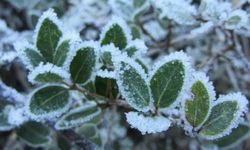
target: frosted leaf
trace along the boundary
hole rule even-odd
[[[151,20],[143,24],[143,28],[156,40],[159,41],[165,38],[167,33],[165,29],[160,25],[158,21],[154,20]]]
[[[131,106],[139,111],[143,111],[144,112],[151,110],[153,101],[151,94],[151,89],[150,91],[147,75],[144,71],[142,67],[132,59],[126,56],[120,55],[122,56],[113,58],[115,66],[117,84],[120,92],[123,97]]]
[[[25,109],[23,108],[19,108],[11,107],[8,114],[8,121],[11,125],[18,126],[22,125],[22,124],[28,120],[28,118],[25,113]]]
[[[215,93],[214,88],[212,84],[204,73],[200,72],[194,72],[193,75],[192,80],[190,83],[190,95],[192,95],[193,96],[187,99],[187,100],[182,102],[183,108],[182,117],[184,121],[185,125],[184,129],[189,129],[185,131],[190,132],[193,131],[190,129],[194,128],[196,130],[198,130],[207,119],[209,115],[211,112],[211,107],[216,98],[215,97]]]
[[[232,13],[230,13],[228,17],[225,21],[225,27],[228,29],[232,29],[230,30],[237,29],[238,29],[247,25],[248,19],[247,13],[245,11],[241,10],[237,10],[233,11]]]
[[[156,8],[160,10],[160,18],[162,18],[166,17],[173,20],[179,24],[184,25],[193,25],[196,21],[194,17],[196,14],[197,13],[195,7],[190,4],[185,0],[160,0],[154,1],[152,0],[152,2]]]
[[[174,108],[179,105],[181,101],[186,99],[188,94],[187,93],[190,84],[189,84],[193,70],[191,66],[191,58],[187,56],[184,52],[180,51],[182,52],[176,52],[172,53],[169,55],[164,57],[156,62],[149,73],[149,77],[150,85],[155,104],[158,107],[163,108],[161,109],[168,108]],[[178,88],[177,85],[177,81],[178,83]],[[169,83],[167,82],[171,82],[171,84]],[[159,81],[161,82],[156,82]],[[162,83],[164,82],[165,84]],[[170,98],[171,95],[171,100]]]
[[[96,117],[101,113],[101,109],[96,106],[96,104],[91,102],[92,103],[86,103],[79,107],[72,110],[63,116],[62,117],[55,125],[55,128],[60,130],[67,129],[80,126],[81,125],[90,121]]]
[[[24,103],[25,99],[26,98],[14,89],[10,87],[9,87],[6,85],[0,80],[0,99],[2,99],[6,101],[8,101],[12,103]]]
[[[26,112],[28,116],[32,119],[37,120],[37,121],[49,119],[53,119],[61,115],[67,111],[70,107],[72,102],[70,94],[67,88],[61,85],[55,84],[47,84],[33,91],[30,95],[25,105]]]
[[[65,66],[67,56],[69,52],[76,48],[75,46],[82,41],[81,40],[79,33],[73,32],[65,32],[62,37],[59,39],[58,44],[56,48],[56,50],[54,54],[53,64],[54,64],[61,67],[61,66]]]
[[[166,118],[162,116],[152,116],[154,117],[147,116],[143,116],[145,115],[138,113],[140,112],[128,112],[130,113],[126,113],[126,116],[127,122],[132,126],[130,127],[135,128],[139,130],[143,135],[146,134],[155,133],[165,131],[170,127],[171,123],[171,121]]]
[[[54,11],[53,9],[48,9],[47,11],[43,12],[42,16],[39,19],[34,32],[35,33],[34,36],[34,41],[37,41],[38,35],[38,33],[41,27],[43,22],[45,19],[49,19],[51,21],[57,26],[60,31],[65,31],[65,29],[63,25],[59,20],[57,17],[57,15]]]
[[[36,148],[44,147],[48,145],[48,144],[52,142],[52,140],[51,135],[52,135],[51,131],[49,127],[44,125],[44,124],[33,121],[29,121],[20,127],[16,129],[16,133],[19,138],[26,144]]]
[[[29,82],[34,83],[54,82],[60,82],[64,80],[69,80],[70,78],[70,74],[66,71],[61,68],[49,63],[46,64],[40,64],[39,66],[35,68],[29,73],[28,78]]]
[[[206,139],[211,140],[217,139],[219,138],[230,134],[233,128],[236,128],[240,122],[241,121],[243,120],[243,116],[248,110],[248,101],[245,96],[244,96],[240,93],[230,93],[232,94],[224,95],[220,96],[218,100],[214,102],[213,106],[212,107],[210,115],[207,120],[202,127],[201,131],[200,131],[199,135]]]
[[[115,16],[113,16],[111,20],[111,21],[108,22],[103,29],[100,36],[101,45],[107,45],[111,43],[113,43],[116,47],[120,49],[120,50],[126,47],[126,46],[132,39],[131,31],[127,24],[124,20],[119,17]],[[115,35],[117,36],[114,36]]]
[[[19,41],[14,44],[14,45],[17,52],[18,56],[29,70],[31,70],[35,67],[39,65],[40,63],[44,63],[45,61],[41,54],[37,49],[36,47],[30,44],[26,41]]]
[[[99,66],[98,63],[100,50],[99,45],[99,43],[94,41],[85,41],[87,42],[83,42],[76,46],[76,48],[71,52],[70,53],[65,63],[69,65],[68,68],[71,75],[71,78],[74,83],[85,84],[89,82],[87,81],[92,81],[95,77],[96,76],[96,72]]]
[[[250,134],[250,127],[248,123],[246,122],[242,123],[240,123],[238,127],[232,130],[232,132],[227,136],[225,136],[214,141],[212,142],[214,143],[219,147],[221,148],[219,149],[232,149],[239,145],[241,143],[248,138],[249,138]]]

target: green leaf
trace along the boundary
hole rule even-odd
[[[151,100],[150,91],[147,81],[147,79],[146,75],[140,65],[135,62],[134,60],[128,58],[124,58],[125,61],[121,60],[117,66],[117,82],[120,92],[125,99],[131,106],[140,111],[148,111],[150,108],[150,104]]]
[[[205,84],[207,84],[208,83],[204,83],[200,80],[198,80],[192,85],[191,90],[194,96],[194,99],[192,100],[187,100],[185,104],[185,115],[186,119],[193,127],[197,127],[201,125],[205,120],[209,112],[210,107],[210,99],[211,97],[209,96],[208,89],[207,89]]]
[[[54,64],[58,66],[63,66],[63,65],[65,61],[70,48],[70,40],[65,40],[61,42],[56,49],[54,56],[53,63]]]
[[[62,32],[60,29],[60,28],[57,23],[54,22],[58,21],[56,15],[53,11],[49,10],[48,11],[43,14],[43,15],[39,20],[39,22],[36,28],[37,28],[36,37],[36,46],[42,55],[45,59],[47,61],[52,63],[54,58],[54,54],[58,43],[61,36],[62,36]]]
[[[28,122],[23,125],[19,128],[18,128],[16,132],[19,138],[20,138],[27,144],[33,147],[42,147],[48,145],[51,140],[50,133],[51,135],[50,129],[42,124],[37,122],[35,122],[31,121],[33,122]]]
[[[77,52],[70,64],[70,69],[71,77],[74,83],[78,83],[83,84],[88,81],[91,77],[94,68],[95,68],[97,56],[96,55],[95,50],[93,47],[87,46],[88,47],[83,47],[77,50]]]
[[[125,48],[131,38],[130,32],[129,27],[128,29],[126,22],[122,20],[119,18],[113,18],[113,21],[112,21],[105,27],[103,33],[102,31],[101,41],[101,45],[107,45],[112,43],[118,48],[121,50]]]
[[[82,106],[78,108],[74,109],[68,113],[66,114],[56,123],[55,128],[60,130],[73,128],[81,125],[90,121],[96,117],[101,113],[101,110],[92,103],[90,104],[85,104]]]
[[[8,123],[8,114],[10,107],[9,103],[6,102],[0,99],[0,131],[8,131],[14,128],[14,126]]]
[[[32,67],[34,67],[38,66],[41,62],[44,63],[45,61],[43,57],[35,50],[31,48],[25,48],[23,51],[24,54],[22,54],[26,56],[24,57],[27,57],[28,60],[27,60]]]
[[[202,127],[200,133],[202,135],[206,137],[212,137],[218,135],[222,133],[231,125],[232,121],[234,121],[234,117],[236,114],[239,108],[238,109],[238,105],[236,101],[226,101],[216,105],[212,108],[211,113],[209,117]]]
[[[68,89],[58,85],[48,85],[38,89],[34,92],[32,94],[30,99],[28,103],[28,111],[31,117],[34,118],[39,118],[46,119],[53,118],[56,116],[60,115],[66,111],[67,111],[71,102]]]
[[[160,66],[153,74],[151,77],[150,83],[150,87],[152,91],[153,98],[155,103],[155,106],[161,108],[165,108],[170,106],[176,102],[184,84],[184,79],[186,75],[185,72],[185,67],[182,61],[175,59],[176,60],[167,61]]]
[[[230,134],[221,138],[218,138],[220,139],[214,141],[214,142],[218,147],[226,149],[232,148],[236,146],[246,139],[247,138],[249,137],[250,131],[250,126],[246,123],[242,124],[238,124],[240,125],[236,128],[234,128]]]
[[[28,78],[31,83],[46,83],[61,82],[66,79],[69,79],[70,77],[69,73],[64,70],[63,69],[52,64],[46,63],[48,64],[43,65],[41,64],[37,67],[35,68],[29,73]]]
[[[231,93],[231,94],[220,96],[218,100],[214,103],[210,114],[208,118],[201,128],[199,132],[200,135],[205,138],[211,140],[217,139],[226,135],[230,133],[232,129],[237,127],[239,123],[239,122],[242,118],[242,115],[248,111],[248,106],[247,108],[248,101],[245,96],[244,96],[240,93]]]
[[[142,31],[141,30],[137,25],[133,24],[131,25],[130,26],[132,35],[133,39],[133,40],[138,39],[142,38],[141,37]]]

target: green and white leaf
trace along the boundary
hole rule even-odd
[[[177,106],[181,101],[185,99],[186,95],[186,92],[189,84],[188,83],[190,80],[192,70],[190,62],[190,59],[185,53],[181,52],[174,52],[160,60],[154,65],[153,69],[150,73],[149,71],[150,77],[150,86],[152,93],[152,94],[154,101],[155,107],[164,108],[169,108],[169,107],[173,108]]]
[[[81,41],[81,40],[78,34],[74,32],[66,32],[68,33],[64,33],[62,37],[60,39],[56,48],[54,55],[53,64],[54,64],[61,67],[65,66],[66,61],[67,57],[67,56],[70,52],[73,47],[76,43]]]
[[[50,143],[51,141],[51,133],[50,129],[46,126],[40,123],[32,121],[26,123],[16,130],[16,132],[19,138],[27,144],[31,146],[36,148],[39,147],[43,147]]]
[[[208,117],[209,113],[210,114],[212,102],[215,100],[215,93],[214,88],[212,84],[204,73],[200,72],[195,72],[193,75],[193,79],[191,83],[190,84],[190,95],[194,95],[192,96],[194,97],[189,99],[184,102],[184,118],[185,124],[189,124],[192,128],[199,129],[204,122],[205,122]]]
[[[52,119],[61,115],[67,111],[69,109],[71,102],[70,94],[68,90],[64,87],[60,85],[54,84],[51,85],[46,85],[41,87],[37,89],[30,95],[29,99],[26,104],[26,107],[27,113],[32,119],[41,120],[48,119]]]
[[[220,96],[218,100],[214,103],[212,107],[211,112],[208,118],[201,128],[199,132],[199,135],[204,138],[210,140],[214,140],[230,134],[233,128],[236,128],[241,120],[242,120],[242,116],[248,111],[247,105],[248,101],[245,96],[244,96],[240,93],[231,93],[231,94]]]
[[[68,113],[63,116],[62,117],[55,125],[55,128],[59,130],[69,129],[72,128],[81,126],[81,125],[90,121],[99,115],[101,112],[100,108],[97,107],[95,103],[86,103],[81,106],[72,110]]]
[[[99,57],[99,44],[96,42],[91,41],[87,42],[84,42],[76,47],[75,50],[70,53],[66,61],[67,66],[68,64],[69,73],[70,71],[72,81],[75,83],[83,84],[86,83],[91,80],[94,79],[95,75],[95,73],[94,72],[97,66],[97,61]]]
[[[135,128],[139,130],[143,135],[147,133],[149,134],[151,133],[155,133],[165,131],[170,127],[171,123],[171,122],[169,119],[162,116],[146,116],[143,114],[138,113],[140,112],[129,112],[127,113],[126,114],[126,118],[127,122],[131,125],[132,128]]]
[[[70,79],[70,74],[66,71],[61,68],[49,63],[45,64],[41,64],[37,67],[36,67],[30,72],[28,76],[28,80],[32,83],[45,83],[62,82],[63,80],[67,80]]]
[[[29,70],[31,70],[35,67],[36,67],[41,63],[45,63],[45,60],[37,49],[32,45],[31,45],[26,41],[19,41],[21,42],[17,42],[14,44],[16,51],[17,49],[18,56]]]
[[[152,107],[152,103],[153,103],[148,81],[147,76],[142,67],[138,64],[132,59],[125,56],[120,56],[122,57],[116,57],[114,60],[117,80],[117,84],[120,92],[123,97],[131,106],[139,111],[147,112],[148,111],[153,108]]]
[[[63,33],[62,25],[60,21],[58,20],[57,16],[54,12],[53,9],[50,9],[45,12],[42,15],[39,19],[35,30],[35,37],[34,41],[37,48],[40,52],[46,61],[52,63],[54,58],[54,54],[59,41]]]
[[[231,149],[235,147],[248,138],[249,138],[250,134],[250,127],[248,123],[242,123],[236,128],[234,128],[230,134],[221,138],[218,138],[220,139],[214,141],[214,145],[215,144],[221,149]]]
[[[100,42],[102,46],[105,45],[111,44],[112,43],[118,48],[121,50],[125,48],[126,48],[127,44],[131,41],[132,37],[130,28],[128,26],[124,20],[118,17],[113,17],[111,21],[105,26],[101,34]]]

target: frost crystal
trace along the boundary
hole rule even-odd
[[[133,128],[135,128],[139,130],[142,134],[151,133],[155,133],[165,131],[170,127],[171,123],[171,121],[166,118],[162,116],[158,116],[150,117],[145,116],[142,114],[137,113],[139,112],[128,112],[130,113],[126,113],[126,117],[127,121],[131,126]]]
[[[160,9],[160,17],[162,18],[166,17],[173,20],[179,24],[184,25],[193,25],[196,21],[194,17],[196,14],[197,13],[195,7],[189,4],[189,2],[185,0],[160,0],[154,1],[152,0],[152,1],[157,9]]]

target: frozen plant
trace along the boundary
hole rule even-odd
[[[222,148],[230,148],[246,139],[250,133],[247,92],[243,91],[239,80],[247,81],[250,77],[244,74],[250,65],[242,50],[243,46],[248,47],[245,41],[239,38],[241,32],[249,32],[247,25],[249,21],[248,12],[241,5],[222,0],[203,0],[199,2],[190,0],[127,0],[71,0],[69,8],[61,18],[57,16],[56,11],[51,8],[43,12],[36,23],[32,39],[24,38],[16,38],[20,33],[8,28],[3,22],[0,26],[6,30],[3,37],[10,35],[16,37],[8,43],[14,44],[14,53],[23,63],[27,72],[27,82],[31,85],[29,90],[18,91],[6,84],[3,79],[0,83],[0,131],[12,131],[19,138],[21,142],[35,148],[54,149],[62,149],[61,144],[65,144],[63,148],[70,149],[115,149],[128,144],[130,148],[141,149],[149,143],[154,143],[159,139],[170,145],[172,139],[166,138],[175,135],[177,130],[181,132],[189,142],[189,147],[205,148],[209,147]],[[94,26],[98,31],[95,36],[83,37],[82,31]],[[218,80],[224,81],[229,79],[235,88],[230,88],[227,84],[219,85]],[[144,138],[135,140],[133,134]],[[222,72],[227,71],[228,79]],[[225,60],[231,63],[218,63]],[[8,57],[13,54],[3,53]],[[239,72],[234,72],[236,65]],[[211,74],[212,67],[216,73]],[[221,69],[220,65],[226,66]],[[2,56],[0,60],[5,60]]]

